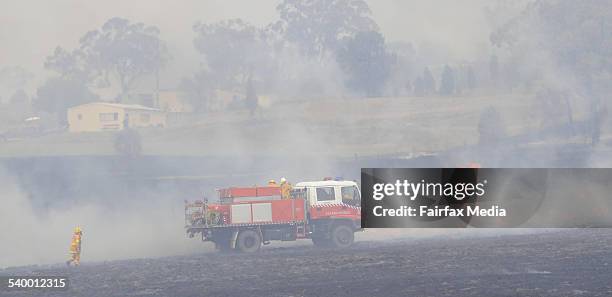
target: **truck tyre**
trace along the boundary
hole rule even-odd
[[[354,233],[353,229],[346,225],[336,225],[332,230],[331,234],[330,243],[332,247],[341,248],[348,248],[353,244],[354,240]]]
[[[245,230],[240,232],[237,238],[236,247],[240,251],[249,253],[258,251],[261,247],[262,241],[258,233],[252,230]]]

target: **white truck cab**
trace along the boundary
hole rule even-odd
[[[301,182],[296,184],[293,189],[302,189],[306,191],[306,197],[311,206],[325,204],[346,204],[354,206],[360,206],[361,200],[361,196],[358,184],[353,181],[344,181],[327,180],[323,181]]]

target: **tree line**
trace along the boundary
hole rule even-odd
[[[372,12],[365,0],[284,0],[276,7],[278,19],[265,26],[255,26],[240,19],[230,19],[212,23],[198,22],[192,28],[194,48],[201,54],[203,64],[196,73],[185,75],[179,86],[197,111],[207,111],[216,90],[234,90],[245,94],[243,106],[250,109],[257,108],[257,93],[274,93],[287,97],[298,95],[303,98],[347,94],[356,97],[399,96],[449,96],[463,94],[482,87],[512,89],[559,88],[567,83],[551,83],[551,73],[562,75],[577,86],[576,90],[584,97],[594,98],[590,103],[596,111],[610,85],[606,80],[610,73],[610,38],[612,22],[610,4],[602,1],[542,0],[534,1],[515,17],[494,29],[490,37],[494,52],[478,61],[454,64],[423,65],[411,45],[389,43],[372,17]],[[99,28],[85,32],[74,49],[58,47],[45,59],[44,67],[56,74],[39,87],[32,101],[34,109],[58,114],[60,119],[68,106],[99,100],[92,89],[112,87],[118,89],[115,102],[124,102],[137,83],[162,71],[173,59],[158,27],[121,18],[111,18]],[[20,100],[24,94],[15,94],[15,100]],[[557,94],[551,91],[543,94]]]
[[[182,79],[178,88],[186,93],[192,106],[199,111],[206,111],[215,90],[238,90],[242,93],[250,93],[243,104],[249,109],[256,108],[257,92],[282,93],[283,86],[293,93],[300,92],[303,97],[320,95],[327,80],[340,80],[340,94],[350,93],[356,96],[398,95],[389,89],[401,90],[400,94],[423,96],[433,94],[452,95],[460,87],[475,88],[475,77],[472,68],[453,69],[447,66],[439,79],[439,90],[429,69],[425,68],[423,75],[414,81],[409,76],[396,83],[392,77],[404,71],[407,66],[398,53],[390,50],[384,36],[373,19],[371,10],[365,0],[284,0],[276,8],[279,19],[260,28],[237,18],[211,23],[198,22],[192,28],[194,35],[193,45],[205,61],[199,71]],[[152,25],[137,23],[121,18],[111,18],[99,28],[85,33],[79,40],[78,46],[72,50],[58,47],[46,59],[44,67],[56,74],[39,87],[33,102],[34,108],[58,114],[62,119],[67,107],[100,99],[91,90],[95,88],[113,87],[117,89],[116,102],[124,102],[137,83],[162,71],[172,58],[165,41],[161,39],[160,30]],[[464,81],[464,73],[468,76],[467,83],[459,83],[459,76]],[[295,64],[303,65],[303,69],[292,68]]]

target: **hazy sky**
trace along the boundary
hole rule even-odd
[[[0,67],[20,65],[32,72],[37,73],[42,70],[44,59],[58,44],[69,49],[77,45],[79,39],[86,31],[98,28],[109,18],[117,16],[158,26],[161,30],[163,39],[167,41],[173,57],[171,68],[167,71],[176,75],[187,75],[197,69],[199,58],[192,45],[194,34],[191,27],[197,21],[211,22],[229,18],[242,18],[256,25],[264,25],[277,19],[276,6],[281,0],[182,0],[178,1],[146,0],[113,0],[97,1],[63,0],[44,1],[34,0],[0,0]],[[377,0],[368,2],[378,23],[389,41],[408,41],[417,45],[424,42],[444,45],[453,49],[452,59],[469,58],[488,50],[488,27],[483,13],[484,7],[493,1],[481,0],[456,1],[452,0]]]

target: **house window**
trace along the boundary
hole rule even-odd
[[[148,123],[150,120],[150,114],[146,113],[141,113],[140,116],[140,121],[143,123]]]
[[[117,121],[118,119],[118,113],[114,112],[116,113],[100,113],[99,116],[99,120],[102,122],[106,122]]]

